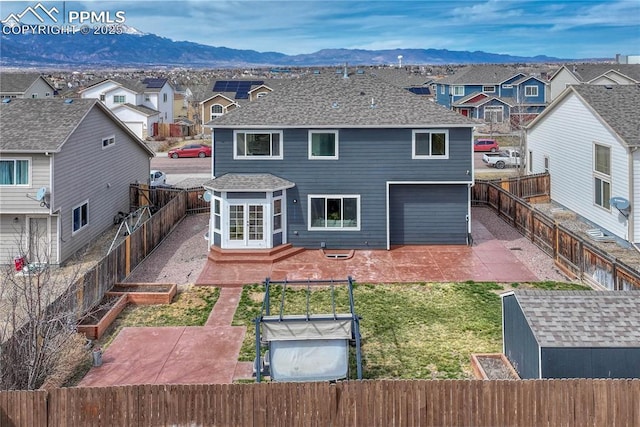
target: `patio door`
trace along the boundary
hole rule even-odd
[[[228,218],[228,239],[229,247],[242,248],[262,248],[266,246],[265,225],[265,206],[262,204],[242,203],[240,204],[230,204]]]

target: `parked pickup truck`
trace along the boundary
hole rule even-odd
[[[517,150],[511,149],[507,149],[496,153],[485,153],[483,156],[483,162],[489,167],[494,167],[498,169],[502,169],[506,167],[520,167],[520,154]]]

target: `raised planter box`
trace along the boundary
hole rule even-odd
[[[128,295],[128,301],[135,305],[169,304],[177,292],[177,285],[174,283],[141,283],[129,284],[117,283],[106,295],[118,296],[121,295]]]
[[[521,379],[509,361],[503,353],[489,353],[487,354],[471,354],[471,361],[472,367],[475,377],[478,379],[492,380],[503,379],[512,379],[514,380]]]
[[[83,320],[77,327],[78,333],[84,333],[87,338],[93,340],[100,339],[106,330],[117,317],[127,304],[128,298],[126,294],[125,295],[115,296],[105,296],[105,300],[100,305],[105,307],[99,309]]]

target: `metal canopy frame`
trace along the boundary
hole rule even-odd
[[[262,371],[261,356],[261,349],[263,345],[261,337],[261,323],[276,322],[298,322],[305,320],[310,322],[321,321],[336,321],[340,319],[350,319],[352,335],[351,340],[355,343],[356,357],[357,379],[362,380],[362,366],[361,339],[359,326],[360,318],[355,311],[353,292],[354,281],[350,275],[346,280],[337,280],[277,281],[271,281],[269,277],[264,280],[265,293],[260,315],[254,319],[256,340],[256,356],[254,362],[254,368],[256,375],[256,382],[261,382]],[[290,316],[284,315],[284,308],[286,289],[288,285],[295,286],[306,285],[306,313]],[[332,313],[311,315],[309,310],[311,285],[330,285]],[[336,313],[335,290],[335,285],[346,285],[349,299],[349,313]],[[282,285],[281,299],[277,316],[272,316],[270,298],[272,285]]]

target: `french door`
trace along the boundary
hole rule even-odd
[[[227,236],[229,247],[242,248],[260,248],[265,247],[266,243],[265,230],[265,206],[261,204],[243,203],[239,204],[229,204],[228,227],[228,234]]]

